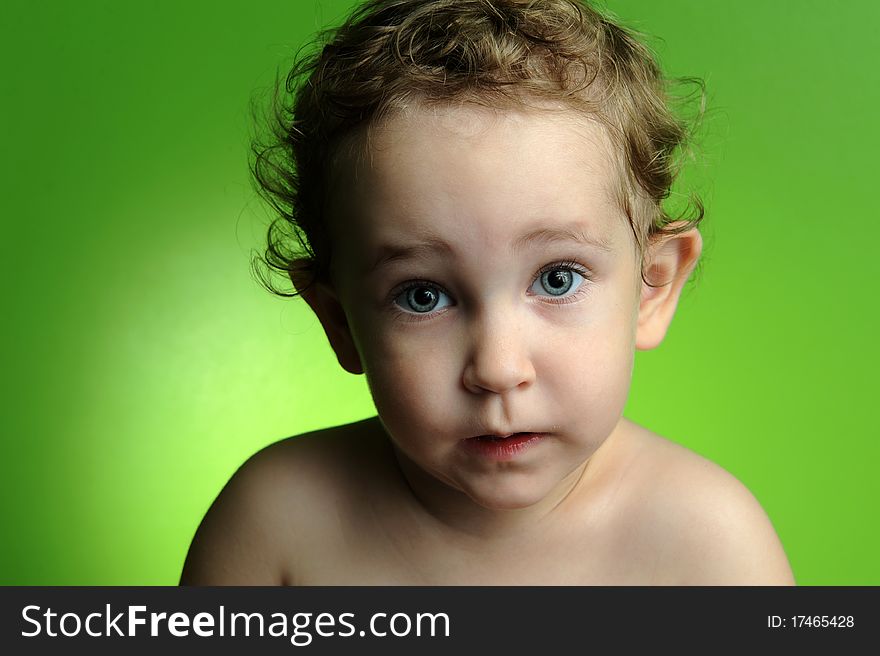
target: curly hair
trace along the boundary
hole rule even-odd
[[[278,214],[269,226],[265,251],[252,259],[253,270],[264,287],[280,296],[296,296],[300,290],[276,286],[272,271],[282,273],[289,286],[292,271],[308,285],[328,278],[331,247],[324,219],[338,158],[368,149],[372,129],[397,113],[415,105],[427,107],[469,103],[492,108],[527,108],[534,99],[581,112],[604,125],[620,156],[617,200],[628,217],[640,258],[650,237],[680,233],[699,225],[705,211],[699,197],[691,193],[686,209],[674,218],[662,206],[680,170],[686,145],[705,110],[705,88],[697,78],[666,79],[650,50],[639,40],[640,34],[620,25],[581,0],[367,0],[340,25],[318,32],[313,53],[297,58],[284,80],[276,76],[266,137],[252,139],[250,169],[256,190]],[[673,84],[694,82],[699,88],[698,116],[690,123],[674,113]]]

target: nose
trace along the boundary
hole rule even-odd
[[[531,359],[527,342],[520,326],[508,316],[497,312],[494,318],[486,317],[474,324],[471,331],[470,350],[463,373],[462,380],[465,387],[472,393],[492,393],[501,394],[517,388],[527,386],[534,382],[536,373]]]

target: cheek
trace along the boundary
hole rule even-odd
[[[574,408],[588,420],[595,421],[606,415],[615,420],[625,405],[631,381],[634,359],[634,332],[629,311],[606,321],[585,322],[560,333],[553,339],[546,340],[540,351],[540,360],[535,363],[539,377],[550,390],[549,399],[555,400],[559,411],[569,413]]]
[[[446,339],[431,340],[413,339],[392,330],[370,335],[361,348],[366,377],[377,409],[391,432],[417,426],[425,430],[434,426],[439,429],[439,424],[455,405],[452,387],[457,379],[452,346]]]

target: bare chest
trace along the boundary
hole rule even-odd
[[[453,544],[449,540],[402,529],[396,532],[393,527],[374,524],[371,530],[362,526],[358,531],[343,531],[330,540],[314,540],[305,549],[301,546],[296,558],[282,565],[286,582],[298,585],[526,585],[652,585],[673,583],[675,575],[637,540],[622,545],[621,536],[587,530],[570,532],[551,539],[540,536],[489,546],[468,542]]]

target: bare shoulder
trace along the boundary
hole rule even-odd
[[[634,473],[631,500],[640,499],[640,508],[637,512],[647,530],[646,539],[659,548],[656,565],[670,574],[667,580],[684,585],[794,585],[795,581],[781,543],[767,515],[753,494],[734,476],[718,465],[684,447],[633,424]]]
[[[352,488],[357,485],[356,476],[371,447],[358,438],[366,431],[367,422],[359,422],[285,439],[268,446],[251,456],[235,473],[224,487],[204,517],[190,546],[181,577],[181,585],[276,585],[292,582],[297,556],[307,548],[307,542],[321,529],[315,523],[338,516],[343,505],[350,502]]]

